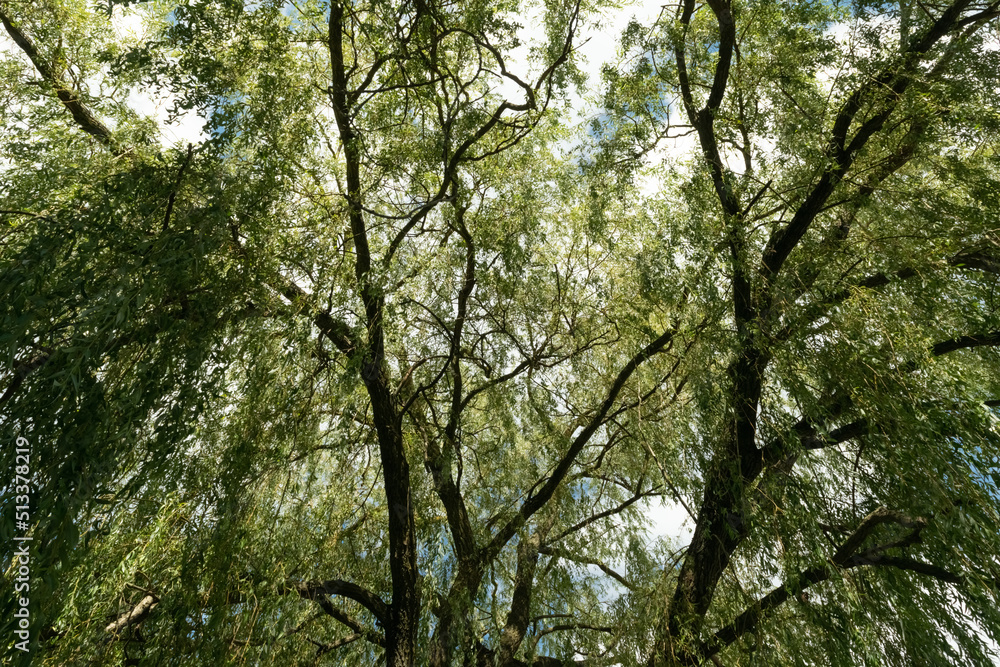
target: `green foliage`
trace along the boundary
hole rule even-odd
[[[9,48],[0,55],[0,459],[13,472],[18,437],[31,444],[31,654],[13,649],[15,601],[4,595],[0,621],[12,658],[40,665],[108,664],[685,665],[987,664],[1000,633],[999,277],[1000,273],[1000,53],[995,5],[740,1],[666,6],[652,24],[629,23],[620,40],[620,61],[603,69],[598,107],[577,127],[568,112],[586,81],[576,63],[581,34],[608,8],[596,3],[170,1],[0,3]],[[193,110],[204,120],[203,138],[169,146],[155,121],[129,107],[138,91],[167,98],[169,121]],[[690,513],[691,539],[650,533],[650,506]],[[0,542],[15,545],[13,485],[3,482]],[[142,17],[143,31],[125,34],[123,17]],[[17,575],[6,551],[4,587]]]

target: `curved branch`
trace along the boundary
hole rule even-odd
[[[828,312],[830,307],[843,302],[850,298],[859,289],[877,289],[891,284],[897,281],[905,281],[923,275],[923,271],[934,270],[935,264],[927,264],[922,267],[912,266],[905,266],[889,273],[881,271],[869,275],[857,281],[850,287],[845,288],[824,297],[808,306],[797,322],[812,322]],[[978,271],[1000,276],[1000,259],[992,254],[977,250],[966,250],[945,259],[947,265],[957,269]],[[798,327],[795,322],[789,322],[776,335],[777,340],[787,340]]]
[[[833,556],[833,562],[839,564],[845,563],[857,550],[878,526],[888,523],[895,523],[908,528],[913,528],[919,532],[927,523],[926,519],[920,518],[913,519],[897,511],[882,506],[867,515],[855,530]]]
[[[359,633],[354,633],[346,637],[342,638],[330,643],[322,643],[307,637],[307,641],[308,641],[317,647],[317,659],[321,656],[329,652],[363,638],[363,635]]]
[[[104,631],[112,635],[116,635],[127,628],[141,622],[149,615],[159,602],[159,598],[150,592],[140,600],[133,608],[121,615],[107,626]]]
[[[932,348],[932,353],[936,356],[940,356],[957,350],[964,349],[987,346],[995,346],[1000,345],[1000,330],[981,334],[969,335],[965,335],[937,343]]]
[[[570,623],[568,624],[558,624],[544,628],[538,634],[539,637],[555,632],[561,631],[582,630],[589,630],[611,634],[615,634],[615,629],[608,626],[600,626],[584,623]]]
[[[191,160],[193,151],[193,146],[189,143],[187,147],[187,152],[186,157],[179,170],[174,187],[171,191],[168,197],[167,207],[162,225],[162,231],[166,232],[169,228],[169,224],[177,193],[180,187],[182,181],[183,175]]]
[[[524,112],[543,111],[547,108],[551,94],[552,83],[556,70],[566,63],[570,55],[578,24],[581,2],[577,0],[571,14],[562,48],[559,54],[539,76],[533,86],[529,86],[514,75],[506,71],[499,54],[492,45],[471,35],[478,45],[491,51],[501,65],[503,76],[512,80],[526,92],[526,101],[522,104],[504,100],[478,129],[459,144],[450,157],[446,156],[441,183],[437,193],[415,212],[391,240],[382,260],[383,266],[388,266],[411,230],[439,204],[448,199],[447,192],[455,182],[460,164],[465,161],[472,161],[480,158],[465,155],[501,122],[506,111]],[[546,92],[540,104],[538,94],[544,87]],[[503,147],[509,147],[521,139],[517,139]],[[456,31],[468,34],[466,30],[452,29]],[[533,127],[535,123],[529,121],[528,126]],[[499,151],[489,151],[493,154]]]
[[[819,434],[811,424],[808,427],[809,431],[803,434],[800,439],[804,450],[815,450],[822,449],[840,444],[869,433],[870,427],[867,419],[861,418],[831,431],[827,434]]]
[[[52,355],[47,353],[40,355],[29,361],[20,363],[14,370],[14,376],[4,393],[0,397],[0,406],[10,400],[19,389],[27,377],[33,372],[41,368],[47,363]]]
[[[970,4],[972,0],[958,0],[948,7],[934,24],[922,35],[913,39],[897,61],[888,66],[876,77],[855,91],[844,103],[833,124],[827,150],[831,163],[785,227],[776,230],[768,241],[761,259],[760,273],[769,284],[774,281],[786,260],[823,208],[828,198],[853,164],[858,152],[866,146],[871,137],[881,130],[913,79],[912,72],[918,62],[935,44],[956,27],[963,10]],[[847,133],[866,102],[878,103],[881,99],[883,107],[859,127],[848,144]]]
[[[552,543],[558,542],[568,535],[582,529],[595,522],[613,515],[619,514],[635,503],[643,498],[658,494],[659,490],[658,487],[645,492],[638,492],[617,506],[608,509],[591,516],[564,530],[547,542]]]
[[[512,667],[516,664],[513,659],[524,638],[530,619],[531,599],[541,540],[540,532],[536,532],[522,540],[518,545],[517,562],[510,611],[500,637],[499,658],[498,667]],[[541,532],[547,532],[545,527]]]
[[[619,373],[599,409],[575,439],[537,494],[531,495],[522,505],[518,513],[496,534],[491,542],[484,549],[482,554],[484,562],[491,562],[504,546],[530,517],[547,503],[563,480],[579,454],[603,423],[629,378],[643,362],[659,352],[673,339],[675,332],[669,329],[641,350],[629,360]]]
[[[630,582],[621,574],[614,570],[602,561],[548,546],[541,546],[538,553],[556,558],[560,558],[583,564],[596,566],[609,576],[617,581],[626,588],[630,590],[634,590],[634,585]]]
[[[792,597],[799,595],[810,586],[830,579],[837,571],[866,566],[892,567],[931,577],[946,583],[960,584],[964,581],[962,577],[936,565],[903,556],[891,556],[883,555],[884,550],[905,546],[918,540],[920,530],[927,524],[923,518],[912,519],[900,513],[884,508],[879,508],[867,516],[836,553],[828,564],[803,571],[755,602],[729,624],[716,632],[712,639],[702,644],[701,652],[704,657],[712,656],[755,629],[768,613]],[[877,526],[887,522],[894,522],[914,529],[910,534],[902,539],[875,547],[861,554],[853,553]]]
[[[80,93],[68,85],[61,75],[49,67],[30,38],[14,24],[6,12],[6,2],[0,6],[0,19],[6,31],[17,45],[27,56],[40,75],[55,91],[58,98],[70,113],[78,126],[108,146],[114,145],[111,132],[80,100]]]
[[[708,4],[715,15],[719,26],[719,34],[718,61],[716,65],[712,87],[706,105],[706,109],[714,114],[722,102],[728,81],[729,72],[736,40],[735,23],[732,14],[729,0],[708,0]]]
[[[303,598],[319,602],[327,596],[338,595],[358,602],[375,616],[379,623],[384,626],[388,623],[389,607],[379,596],[358,585],[338,579],[333,579],[325,581],[295,582],[287,584],[284,590],[297,593]]]

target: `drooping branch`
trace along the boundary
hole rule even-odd
[[[324,581],[290,582],[281,590],[289,592],[293,592],[306,599],[317,601],[333,595],[345,597],[359,603],[375,616],[375,617],[383,626],[387,624],[389,616],[389,607],[379,596],[356,584],[338,579],[332,579]]]
[[[9,35],[27,56],[41,76],[55,89],[59,98],[71,113],[77,125],[114,151],[118,151],[119,147],[109,129],[100,122],[80,99],[81,95],[67,84],[62,76],[48,65],[31,39],[12,22],[4,2],[0,7],[0,19]],[[346,323],[332,317],[329,313],[321,312],[314,317],[314,323],[343,353],[350,354],[359,347]],[[175,185],[169,196],[163,223],[164,230],[168,227],[178,187],[191,158],[193,148],[189,144],[186,159],[179,170]],[[305,295],[305,291],[291,281],[287,280],[275,288],[293,303]],[[23,382],[23,377],[18,376],[0,400],[0,404],[6,401],[13,390]],[[48,220],[45,216],[21,211],[2,211],[9,214],[29,215]],[[234,238],[238,251],[243,252],[237,238]]]
[[[110,146],[114,143],[111,132],[91,111],[81,100],[81,94],[66,82],[62,74],[51,68],[34,43],[12,20],[7,11],[7,2],[0,3],[0,19],[6,31],[17,45],[25,54],[46,83],[52,87],[58,98],[70,113],[78,126],[104,144]]]
[[[617,581],[626,588],[630,590],[634,589],[634,585],[630,582],[622,575],[600,560],[588,557],[581,554],[572,553],[566,550],[548,546],[542,546],[539,550],[540,554],[547,555],[556,558],[560,558],[574,562],[589,565],[593,565],[599,568],[606,574]]]
[[[715,633],[711,640],[702,644],[700,653],[705,657],[714,655],[746,634],[753,631],[770,612],[791,598],[799,595],[809,587],[830,579],[839,571],[865,566],[891,567],[931,577],[945,583],[959,584],[965,581],[962,577],[938,566],[908,557],[885,555],[885,551],[910,545],[918,541],[920,532],[927,524],[926,519],[909,517],[899,512],[882,507],[869,514],[830,559],[828,564],[803,571],[755,602],[730,623]],[[893,523],[912,529],[909,534],[900,539],[876,546],[860,554],[856,552],[877,527],[886,523]]]
[[[548,542],[553,543],[560,541],[567,536],[584,528],[602,519],[619,514],[640,500],[653,495],[657,495],[662,487],[658,487],[645,492],[637,492],[632,496],[616,506],[603,511],[586,518],[576,524],[565,529]]]
[[[42,352],[29,360],[18,363],[13,369],[11,381],[0,397],[0,407],[13,398],[32,374],[40,371],[50,363],[64,355],[71,346],[64,346],[54,348],[42,348]],[[163,331],[155,322],[148,322],[126,333],[115,337],[98,347],[96,353],[103,358],[109,358],[130,345],[154,343]],[[261,311],[250,302],[245,309],[235,311],[218,318],[215,323],[220,326],[243,318],[261,316]],[[75,343],[80,344],[82,339],[76,339]],[[73,342],[71,339],[62,343]]]

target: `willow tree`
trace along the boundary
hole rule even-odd
[[[7,361],[0,401],[4,461],[14,470],[16,442],[31,445],[31,652],[16,650],[12,602],[2,618],[13,657],[39,664],[263,664],[510,665],[987,664],[990,641],[1000,637],[998,463],[1000,204],[998,3],[684,2],[624,31],[618,63],[606,66],[591,123],[574,128],[571,104],[587,81],[578,68],[583,31],[607,9],[575,2],[268,2],[154,0],[139,10],[65,0],[2,2],[0,12],[10,48],[4,52],[0,341]],[[141,88],[207,119],[201,141],[172,146],[127,102]],[[690,543],[649,538],[647,508],[660,501],[684,508],[694,528]],[[4,481],[3,544],[13,545],[15,493]],[[123,33],[120,16],[133,10],[146,22],[140,35]],[[694,144],[688,152],[664,150],[677,135]]]

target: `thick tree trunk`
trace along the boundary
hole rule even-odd
[[[389,392],[380,374],[376,381],[368,384],[378,436],[388,510],[388,524],[390,551],[390,569],[392,584],[392,597],[386,634],[386,663],[388,667],[408,667],[414,664],[419,608],[414,521],[408,463],[405,456],[402,435]]]
[[[710,465],[691,543],[684,558],[666,624],[653,658],[674,665],[698,665],[701,661],[698,649],[703,621],[712,603],[717,585],[733,554],[748,533],[748,520],[745,507],[745,490],[762,472],[764,463],[763,452],[757,447],[756,418],[763,382],[763,374],[769,359],[752,341],[747,341],[742,355],[731,365],[733,418],[731,434]]]
[[[354,245],[357,291],[364,305],[368,331],[367,348],[362,359],[361,375],[371,400],[374,423],[377,431],[388,512],[388,531],[392,595],[386,632],[386,667],[410,667],[415,661],[416,633],[419,620],[419,594],[417,587],[416,545],[409,467],[405,452],[400,419],[384,363],[384,298],[371,280],[371,257],[362,205],[360,159],[358,143],[360,139],[353,126],[353,111],[348,90],[348,71],[345,66],[343,38],[345,9],[341,3],[333,2],[330,7],[328,33],[332,83],[330,96],[344,152],[351,239]]]

